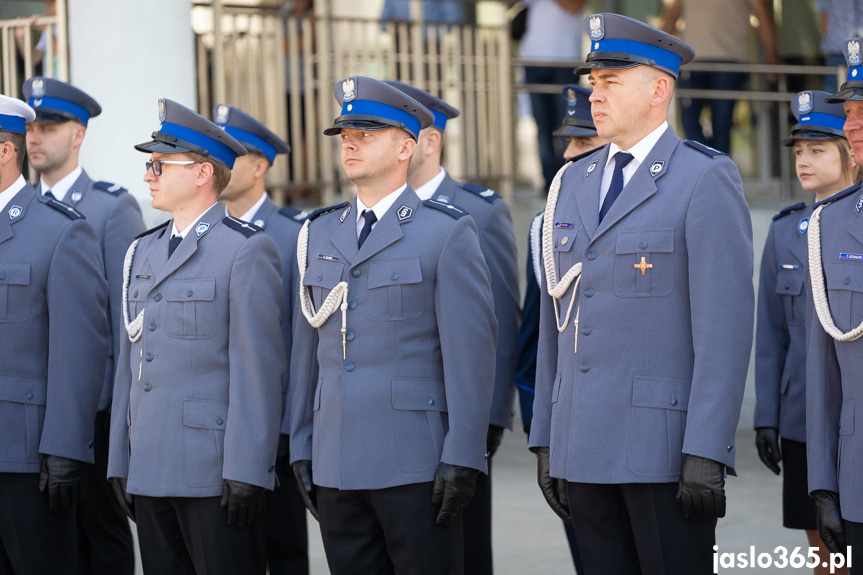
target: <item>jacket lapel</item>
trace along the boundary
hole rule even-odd
[[[419,198],[411,187],[407,186],[390,208],[376,225],[357,254],[357,258],[353,265],[357,265],[372,257],[390,245],[396,242],[404,236],[400,225],[412,220],[420,202]]]
[[[343,208],[340,212],[340,223],[337,229],[331,236],[331,241],[335,247],[342,255],[349,267],[356,258],[358,250],[358,237],[356,229],[356,198],[355,196],[349,207],[350,210],[344,218],[341,218],[341,214],[345,213]]]
[[[165,257],[166,261],[161,268],[153,266],[153,270],[160,269],[155,281],[154,287],[162,282],[194,255],[197,250],[197,244],[214,226],[219,224],[224,215],[224,208],[221,204],[217,203],[206,212],[202,217],[197,220],[192,228],[186,236],[180,243],[170,258],[167,257],[169,240],[171,236],[170,229],[156,242],[156,249],[162,252],[164,256],[156,255],[156,260]],[[205,224],[209,224],[198,234],[199,227]]]
[[[38,195],[30,184],[26,183],[24,187],[15,195],[5,208],[3,213],[0,213],[0,244],[14,237],[14,232],[12,226],[23,219],[29,206]],[[21,213],[13,219],[10,213],[14,206],[21,209]]]
[[[591,241],[596,234],[599,223],[599,197],[603,174],[607,161],[610,146],[605,145],[599,153],[592,156],[590,162],[583,168],[584,174],[570,174],[571,170],[577,169],[575,165],[569,167],[565,173],[570,177],[583,177],[583,182],[577,189],[575,198],[579,215],[582,221],[582,225]]]

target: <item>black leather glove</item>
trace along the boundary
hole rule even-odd
[[[550,476],[549,447],[538,447],[533,450],[537,456],[537,476],[538,484],[546,501],[554,512],[565,522],[571,522],[571,514],[569,509],[564,479],[557,479]]]
[[[452,525],[459,517],[463,510],[473,497],[475,491],[476,477],[479,472],[474,469],[440,462],[435,474],[431,502],[440,508],[436,520],[437,524],[446,527]]]
[[[284,461],[289,455],[290,436],[282,434],[279,437],[277,452],[277,461],[280,462]]]
[[[782,457],[779,445],[778,429],[770,427],[756,428],[756,438],[755,442],[757,447],[759,458],[773,473],[778,475],[780,471],[778,464],[781,461]]]
[[[504,428],[496,425],[489,425],[487,436],[487,447],[488,457],[492,457],[496,452],[500,445],[504,431]]]
[[[319,517],[317,509],[316,496],[312,479],[312,462],[309,460],[297,460],[292,465],[293,470],[300,493],[307,508],[315,519],[319,521]]]
[[[85,497],[87,483],[84,462],[53,455],[42,455],[39,488],[40,492],[44,492],[47,487],[50,511],[65,511]]]
[[[233,480],[225,479],[220,504],[222,508],[227,507],[227,524],[242,529],[251,524],[262,509],[264,500],[264,488],[259,486]]]
[[[726,500],[724,488],[724,465],[716,461],[706,458],[685,453],[676,499],[682,503],[685,518],[712,521],[725,516],[726,512]]]
[[[826,490],[815,490],[811,495],[815,499],[817,531],[828,550],[834,553],[846,553],[846,543],[843,520],[841,516],[839,497],[837,493]]]
[[[121,507],[128,517],[133,521],[135,521],[135,517],[134,500],[132,495],[127,492],[127,478],[113,477],[110,480],[116,497],[119,502]]]

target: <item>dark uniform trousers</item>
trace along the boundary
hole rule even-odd
[[[851,575],[858,575],[863,573],[863,523],[848,521],[844,521],[844,527],[846,539],[846,544],[851,547],[851,563],[853,567],[850,570]]]
[[[289,453],[276,460],[276,472],[281,484],[266,493],[266,535],[267,563],[270,575],[305,575],[309,574],[307,519],[306,508],[297,486],[289,460]]]
[[[263,575],[266,569],[266,553],[263,534],[264,522],[257,519],[249,526],[239,529],[227,526],[227,510],[220,507],[220,497],[191,498],[177,497],[162,497],[158,498],[135,495],[134,499],[137,529],[141,550],[143,569],[146,574],[167,575]]]
[[[491,479],[493,458],[488,458],[488,474],[478,473],[476,479],[476,489],[473,497],[463,512],[465,559],[465,573],[471,575],[492,575],[493,571],[492,536],[492,490]]]
[[[49,511],[47,494],[39,492],[39,473],[0,473],[0,575],[77,575],[76,506],[66,511]]]
[[[86,466],[87,486],[86,505],[78,505],[78,550],[79,566],[81,575],[132,575],[135,571],[134,545],[127,517],[113,492],[111,483],[106,480],[108,459],[110,422],[110,407],[106,410],[97,412],[95,421],[94,444],[94,464]]]
[[[415,575],[464,574],[463,524],[461,519],[449,527],[441,527],[435,522],[439,507],[431,504],[432,482],[426,482],[373,490],[341,490],[316,486],[322,538],[332,575],[368,575],[401,573]]]
[[[713,573],[713,551],[716,521],[697,521],[684,519],[682,504],[675,500],[679,483],[594,484],[567,482],[567,492],[571,513],[585,572],[607,575],[696,575]]]

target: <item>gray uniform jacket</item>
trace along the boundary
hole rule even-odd
[[[93,463],[93,424],[103,378],[108,346],[106,312],[108,291],[96,234],[84,218],[56,200],[42,199],[28,183],[6,206],[0,218],[0,437],[0,472],[39,473],[41,453]]]
[[[471,184],[455,182],[448,173],[432,198],[456,205],[469,213],[476,223],[481,249],[489,269],[494,300],[494,311],[498,324],[498,338],[495,367],[495,384],[490,419],[490,424],[511,429],[513,416],[513,401],[515,390],[515,367],[518,351],[518,340],[520,319],[517,250],[511,214],[507,203],[496,193]]]
[[[217,204],[207,211],[168,259],[171,221],[166,229],[145,235],[137,245],[131,267],[128,298],[130,319],[144,310],[142,334],[134,344],[125,334],[121,341],[112,412],[108,477],[127,477],[129,493],[157,497],[207,497],[220,495],[224,478],[273,489],[275,477],[274,468],[281,413],[281,394],[286,364],[280,323],[285,315],[279,256],[272,238],[237,220],[224,217],[224,208]]]
[[[550,446],[551,476],[586,483],[656,483],[677,481],[684,452],[721,462],[734,474],[734,437],[739,418],[751,347],[754,315],[752,229],[738,171],[730,158],[695,143],[682,142],[669,127],[630,179],[600,225],[598,216],[601,179],[608,153],[608,145],[579,158],[565,171],[553,223],[553,250],[559,278],[577,262],[584,263],[576,302],[580,309],[576,354],[573,321],[559,334],[543,271],[536,389],[530,446]],[[559,301],[563,319],[574,287]],[[638,269],[643,257],[650,269]]]
[[[127,249],[137,235],[146,230],[140,208],[136,200],[122,187],[105,182],[93,182],[83,170],[62,201],[74,207],[86,217],[87,221],[95,230],[101,247],[104,268],[109,290],[108,299],[109,351],[98,410],[106,410],[111,402],[114,381],[116,351],[119,347],[120,337],[125,334],[121,311],[123,264]],[[36,189],[41,195],[41,184],[36,184]]]
[[[281,325],[288,367],[290,365],[290,357],[292,345],[292,317],[298,292],[298,270],[296,259],[297,238],[305,217],[304,213],[288,208],[279,208],[268,197],[256,213],[252,223],[264,229],[276,243],[280,258],[282,270],[282,280],[285,303],[285,319]],[[288,370],[286,370],[286,377],[282,391],[283,395],[281,433],[286,435],[290,433],[290,387],[288,383]]]
[[[777,428],[781,436],[794,441],[805,442],[806,427],[805,418],[806,332],[806,301],[803,289],[808,246],[806,233],[812,208],[800,204],[795,211],[782,214],[771,223],[761,262],[758,303],[755,366],[757,400],[753,426]]]
[[[317,485],[345,490],[374,489],[431,481],[440,462],[486,471],[486,438],[492,394],[497,326],[494,316],[488,269],[480,249],[474,220],[463,213],[429,200],[423,203],[409,186],[379,221],[361,249],[357,250],[356,201],[312,219],[309,230],[307,269],[302,283],[309,288],[316,307],[341,280],[348,283],[347,339],[346,360],[343,355],[339,309],[316,331],[301,312],[296,315],[291,371],[293,391],[290,450],[292,461],[307,459],[313,461],[313,480]]]
[[[848,521],[863,522],[863,442],[863,423],[857,426],[856,403],[863,405],[863,386],[860,381],[863,370],[863,339],[849,342],[838,342],[825,332],[815,312],[811,290],[807,288],[807,404],[806,413],[809,492],[822,489],[839,493],[842,518]],[[863,201],[863,182],[838,195],[843,196],[824,208],[821,215],[821,252],[827,297],[834,323],[843,333],[855,328],[863,321],[863,217],[859,214]]]

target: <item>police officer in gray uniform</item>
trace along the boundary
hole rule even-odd
[[[573,522],[587,573],[700,573],[711,572],[716,519],[725,515],[724,475],[734,473],[735,437],[750,353],[754,309],[751,223],[737,168],[726,155],[694,142],[682,142],[665,121],[679,67],[694,58],[692,47],[639,21],[615,14],[593,14],[585,20],[592,51],[578,73],[589,74],[593,118],[599,135],[611,143],[571,161],[561,169],[550,189],[542,229],[542,295],[536,390],[529,447],[538,454],[539,481],[545,498],[560,516]]]
[[[160,124],[151,141],[135,147],[150,154],[144,179],[149,184],[153,207],[170,212],[173,219],[141,235],[129,248],[124,266],[123,319],[126,335],[121,339],[113,408],[108,476],[113,480],[120,501],[136,519],[144,572],[213,574],[264,573],[262,521],[253,521],[262,508],[264,491],[274,489],[276,455],[286,363],[281,327],[285,315],[280,262],[274,241],[256,227],[225,215],[217,200],[228,181],[235,158],[246,151],[231,135],[192,111],[170,100],[159,100]]]
[[[78,574],[76,509],[87,488],[85,464],[93,462],[93,426],[108,353],[107,287],[96,233],[79,212],[57,200],[39,195],[21,175],[25,150],[25,123],[36,118],[33,109],[19,100],[0,95],[0,301],[0,445],[0,574],[27,573]]]
[[[808,248],[806,394],[806,432],[809,490],[815,499],[818,530],[822,540],[832,552],[846,553],[848,545],[853,552],[853,564],[863,564],[863,451],[863,425],[856,424],[856,404],[863,402],[863,340],[859,339],[863,331],[863,226],[863,183],[858,183],[816,204],[808,226]],[[838,92],[827,98],[827,102],[841,102],[847,115],[843,130],[852,147],[856,165],[863,166],[863,61],[861,54],[863,37],[846,40],[844,51],[849,68],[847,79]]]
[[[215,123],[240,142],[248,152],[235,161],[230,181],[219,197],[225,203],[226,215],[254,224],[273,238],[279,251],[282,269],[286,314],[282,327],[286,355],[289,366],[292,340],[291,319],[298,290],[298,272],[296,260],[297,236],[307,214],[289,207],[280,208],[273,203],[265,189],[267,173],[277,155],[290,153],[290,146],[255,118],[230,104],[221,103],[215,106],[213,113]],[[275,470],[282,483],[266,495],[266,523],[267,563],[271,575],[280,575],[308,573],[308,543],[305,506],[296,485],[289,462],[290,406],[289,387],[287,377],[283,389],[282,422]]]
[[[518,335],[520,316],[518,287],[517,250],[510,211],[505,201],[495,192],[473,184],[456,182],[441,165],[447,121],[460,115],[458,110],[428,92],[398,81],[386,81],[428,108],[434,116],[434,123],[420,132],[408,170],[408,183],[422,200],[431,199],[457,205],[468,212],[477,225],[481,248],[490,272],[495,314],[499,327],[495,366],[495,386],[487,440],[488,457],[493,456],[499,446],[504,429],[512,427],[515,361],[517,357]],[[492,573],[491,501],[491,459],[489,459],[489,474],[478,476],[474,498],[464,513],[465,549],[465,572],[475,574]]]
[[[493,389],[497,323],[494,316],[488,268],[483,257],[474,220],[454,205],[430,199],[422,202],[407,182],[408,165],[420,130],[432,124],[433,116],[423,105],[393,87],[367,77],[349,77],[335,84],[335,94],[343,112],[324,134],[340,136],[342,164],[348,178],[358,186],[356,200],[312,213],[301,232],[298,247],[301,315],[296,314],[290,381],[292,386],[291,459],[308,507],[319,517],[324,546],[332,573],[464,573],[461,511],[473,495],[477,474],[487,472],[486,442]]]
[[[101,107],[91,96],[69,84],[49,78],[35,77],[24,82],[23,93],[36,112],[36,120],[27,125],[27,151],[30,162],[40,173],[40,183],[34,187],[43,195],[50,195],[82,212],[96,231],[100,244],[109,292],[108,320],[109,330],[109,355],[95,425],[94,452],[95,464],[88,467],[88,496],[78,507],[79,539],[79,557],[82,574],[131,575],[134,571],[134,548],[128,522],[114,495],[106,476],[110,425],[110,409],[113,390],[116,351],[119,347],[123,258],[129,245],[145,228],[138,202],[123,187],[104,181],[92,181],[77,161],[89,120],[101,114]]]

